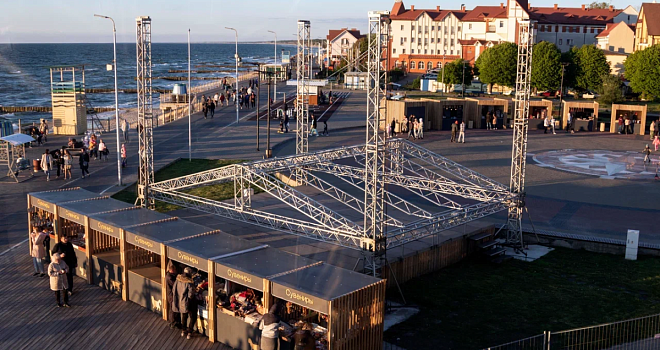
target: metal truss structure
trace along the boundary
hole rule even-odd
[[[149,187],[154,181],[153,150],[153,123],[152,88],[152,63],[151,40],[151,18],[148,16],[141,16],[136,18],[136,44],[137,68],[138,123],[139,153],[139,164],[136,205],[138,205],[152,209],[155,209],[155,202],[150,193]]]
[[[518,249],[524,248],[522,225],[522,218],[525,205],[525,174],[527,150],[529,103],[530,96],[532,63],[532,49],[534,41],[533,25],[530,20],[520,20],[518,30],[518,58],[517,65],[515,113],[513,123],[513,137],[510,191],[518,196],[508,209],[506,243]]]
[[[296,154],[300,155],[308,152],[309,122],[309,85],[311,77],[311,43],[310,22],[306,20],[298,20],[297,43],[296,76],[297,81],[296,112],[297,127],[296,138]]]

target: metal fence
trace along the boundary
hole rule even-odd
[[[556,332],[550,332],[493,347],[486,348],[490,350],[619,350],[653,350],[660,349],[660,314],[617,322]]]

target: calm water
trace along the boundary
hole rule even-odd
[[[51,106],[49,66],[85,64],[85,80],[87,88],[105,88],[112,89],[114,85],[114,71],[106,71],[106,64],[112,63],[113,49],[111,44],[0,44],[0,105],[11,106]],[[205,67],[195,68],[196,65],[223,65],[234,64],[235,44],[191,44],[192,69],[211,70],[221,70],[221,72],[195,75],[220,77],[233,75],[234,68]],[[173,76],[187,77],[187,73],[168,73],[168,70],[187,70],[187,44],[153,43],[152,48],[152,77]],[[118,88],[136,88],[136,56],[134,43],[121,43],[117,46]],[[244,62],[268,62],[273,60],[274,46],[266,44],[239,44],[238,51]],[[96,93],[88,95],[93,107],[114,107],[114,93]],[[2,117],[32,121],[51,116],[37,113],[2,114]],[[136,95],[119,93],[119,108],[136,106]],[[153,88],[171,89],[175,83],[186,83],[186,81],[176,81],[153,79]],[[193,85],[208,83],[210,81],[192,80]],[[284,50],[293,51],[296,47],[284,47],[280,45]],[[255,69],[250,64],[240,69]]]

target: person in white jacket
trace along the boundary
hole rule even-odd
[[[47,181],[51,180],[50,179],[50,172],[52,168],[53,163],[52,161],[52,157],[50,154],[48,149],[47,148],[41,158],[41,163],[40,161],[41,169],[43,170],[47,177]]]

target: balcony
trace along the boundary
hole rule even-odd
[[[495,33],[496,31],[496,25],[489,25],[487,29],[487,33]]]

